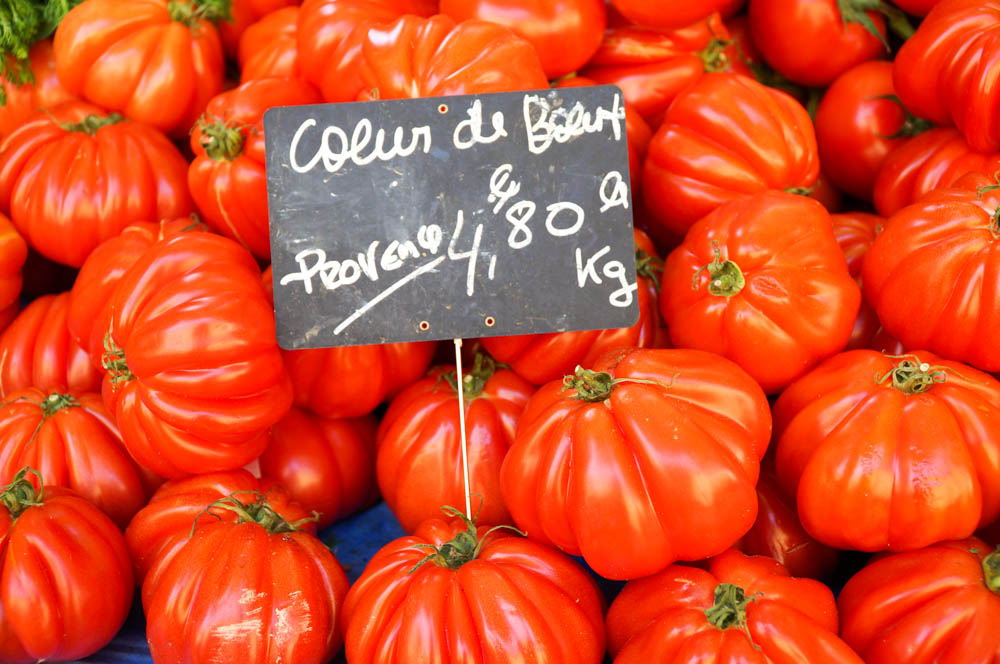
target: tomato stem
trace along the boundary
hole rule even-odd
[[[995,593],[1000,595],[1000,546],[997,549],[985,557],[982,561],[982,566],[984,573],[986,587]]]
[[[454,538],[438,547],[430,544],[418,544],[413,548],[427,549],[432,551],[407,573],[412,574],[428,563],[432,562],[441,567],[456,570],[466,563],[476,559],[481,551],[483,545],[491,534],[500,530],[510,530],[524,536],[523,532],[512,526],[506,525],[501,525],[491,528],[480,538],[475,524],[482,506],[482,502],[471,520],[458,509],[447,505],[442,507],[442,511],[449,516],[459,518],[466,524],[466,530],[456,534]]]
[[[714,605],[704,612],[710,624],[721,630],[737,628],[745,632],[751,644],[755,649],[760,650],[759,646],[754,643],[747,622],[746,609],[749,602],[756,602],[759,592],[747,599],[744,589],[729,583],[720,583],[714,590]]]
[[[264,493],[254,490],[234,492],[213,502],[197,515],[192,525],[189,537],[193,536],[197,523],[201,516],[207,513],[220,519],[219,515],[210,511],[216,508],[226,510],[238,515],[236,523],[255,523],[261,526],[270,534],[295,532],[300,530],[306,523],[318,521],[320,516],[319,512],[313,511],[311,516],[292,522],[288,521],[272,508]],[[243,502],[236,496],[247,493],[255,498],[252,502]]]
[[[116,344],[109,329],[104,338],[103,342],[104,352],[101,359],[102,367],[109,372],[112,388],[117,389],[121,383],[130,381],[135,379],[135,375],[131,372],[126,361],[124,350]]]
[[[6,486],[0,494],[0,501],[9,511],[14,520],[29,507],[42,505],[44,492],[44,486],[40,472],[28,466],[18,472],[11,483]],[[39,488],[37,492],[32,482],[25,477],[30,471],[37,478]]]
[[[637,276],[643,277],[652,281],[657,292],[659,292],[661,287],[661,276],[664,269],[664,261],[658,257],[650,255],[642,249],[637,248],[635,256]]]
[[[199,120],[198,126],[203,135],[201,143],[207,155],[215,161],[233,161],[242,153],[245,140],[240,126],[230,126],[227,122],[218,119],[213,122],[208,122],[204,117]]]
[[[913,35],[914,29],[908,20],[904,12],[882,0],[837,0],[837,5],[842,17],[842,22],[846,29],[847,23],[857,23],[874,36],[881,42],[887,51],[892,50],[885,36],[877,28],[874,22],[867,12],[872,11],[877,12],[886,17],[889,29],[895,34],[904,40]]]
[[[654,385],[666,388],[671,388],[679,374],[675,374],[667,384],[658,381],[626,377],[622,378],[613,378],[608,372],[599,372],[585,369],[578,365],[575,370],[574,374],[563,376],[563,391],[575,390],[577,394],[568,398],[594,403],[602,402],[607,400],[616,386],[622,383],[634,383]]]
[[[724,40],[717,37],[713,37],[707,46],[696,53],[702,62],[703,66],[705,72],[710,73],[723,72],[728,70],[730,66],[730,60],[728,54],[724,51],[733,44],[733,40]]]
[[[949,372],[965,380],[969,380],[953,369],[941,366],[934,366],[922,361],[914,354],[898,356],[886,355],[890,359],[902,359],[895,367],[881,376],[875,375],[876,384],[883,384],[891,379],[892,387],[906,394],[918,394],[926,392],[935,384],[945,382]]]
[[[466,400],[474,399],[480,396],[485,388],[486,384],[498,370],[507,366],[497,362],[487,354],[481,351],[477,351],[473,363],[472,370],[463,373],[463,395]],[[453,370],[440,374],[438,382],[445,381],[457,395],[458,388],[457,381],[457,370]]]
[[[66,408],[80,407],[79,403],[71,394],[62,394],[53,392],[40,403],[40,407],[43,415],[43,419],[47,419],[53,416],[58,412]]]
[[[63,130],[85,133],[91,136],[96,135],[97,131],[104,127],[124,121],[124,117],[117,113],[112,113],[107,116],[101,116],[94,114],[87,115],[84,119],[77,123],[57,123]]]
[[[1000,239],[1000,206],[998,206],[991,215],[991,222],[989,226],[989,231],[994,239]],[[1000,189],[1000,171],[994,172],[994,184],[977,188],[977,198],[981,200],[986,193]]]
[[[692,278],[691,290],[698,290],[700,286],[700,277],[703,272],[707,271],[709,275],[708,292],[714,296],[731,297],[739,293],[745,285],[745,278],[738,266],[734,262],[727,260],[723,261],[721,257],[721,249],[713,239],[712,246],[714,257],[712,262],[698,269]]]
[[[183,23],[191,28],[196,28],[201,21],[209,21],[215,23],[232,21],[231,8],[231,0],[171,0],[167,6],[171,20]]]

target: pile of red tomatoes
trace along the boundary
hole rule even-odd
[[[189,663],[471,663],[634,664],[703,662],[985,664],[1000,660],[1000,154],[1000,0],[126,0],[8,0],[0,9],[3,88],[0,149],[0,663],[73,661],[99,651],[120,631],[139,588],[150,654],[156,664]],[[275,340],[262,115],[271,107],[595,85],[617,84],[626,99],[640,317],[632,328],[466,340],[465,373],[457,374],[449,345],[430,342],[286,351]],[[383,499],[406,533],[349,575],[317,532]],[[458,397],[462,390],[474,513],[466,515]],[[594,575],[624,585],[612,598]],[[859,564],[837,567],[843,550]]]

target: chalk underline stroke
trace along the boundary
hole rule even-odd
[[[340,323],[334,330],[334,335],[338,335],[355,321],[380,302],[402,287],[422,274],[433,270],[439,265],[447,259],[447,255],[443,255],[418,268],[409,274],[398,280],[358,309]]]

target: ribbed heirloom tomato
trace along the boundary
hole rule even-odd
[[[898,358],[867,350],[855,350],[832,357],[785,390],[774,405],[777,472],[784,491],[796,497],[798,513],[807,532],[820,541],[836,548],[869,551],[916,549],[944,539],[965,537],[1000,516],[1000,382],[987,374],[922,351]]]
[[[612,0],[611,4],[632,23],[659,28],[676,28],[691,24],[718,10],[725,16],[735,14],[743,5],[746,0],[701,0],[695,3],[688,0],[660,0],[654,3],[647,0]]]
[[[850,337],[861,300],[860,290],[849,274],[845,259],[833,233],[830,218],[820,203],[806,197],[780,192],[769,192],[725,204],[691,227],[682,245],[669,254],[665,262],[660,303],[673,346],[711,351],[731,359],[749,373],[767,393],[777,393],[823,359],[843,349]]]
[[[643,197],[657,221],[681,237],[692,224],[725,202],[772,189],[787,190],[806,190],[814,184],[819,173],[819,159],[812,122],[804,108],[788,94],[765,86],[746,76],[724,73],[705,74],[692,86],[677,96],[665,114],[663,122],[652,139],[643,172]]]
[[[192,132],[190,142],[194,157],[188,171],[188,183],[193,199],[208,225],[216,231],[241,243],[256,256],[266,261],[270,259],[270,241],[265,162],[264,112],[271,107],[321,103],[320,95],[313,86],[299,79],[269,78],[249,81],[213,98]]]
[[[343,622],[345,629],[347,660],[354,664],[445,664],[474,661],[484,664],[507,664],[513,662],[572,662],[576,664],[600,664],[604,653],[603,598],[591,577],[570,558],[544,545],[456,517],[448,522],[436,518],[423,522],[414,534],[390,542],[376,553],[345,599]]]
[[[831,590],[814,579],[795,578],[777,561],[761,556],[747,557],[733,549],[713,558],[707,570],[675,565],[651,577],[629,582],[610,607],[607,617],[609,649],[617,664],[682,663],[702,661],[724,664],[761,663],[862,664],[862,660],[837,635],[838,618],[836,605]]]
[[[752,526],[758,509],[754,487],[771,431],[770,413],[764,393],[749,375],[730,361],[713,354],[696,350],[622,349],[607,354],[590,367],[540,388],[527,404],[501,471],[501,489],[515,522],[530,538],[554,545],[573,555],[582,555],[593,570],[609,579],[631,579],[651,574],[678,560],[695,560],[714,555],[733,545]]]
[[[22,268],[27,256],[27,245],[8,218],[0,213],[0,332],[16,317],[19,306],[19,299],[23,281]]]
[[[90,252],[102,241],[118,234],[128,224],[137,221],[185,215],[192,210],[186,182],[187,162],[174,145],[160,131],[79,102],[70,102],[48,111],[23,125],[0,143],[0,209],[9,212],[12,221],[31,246],[48,258],[78,268]]]
[[[122,626],[130,608],[134,589],[130,562],[122,536],[115,524],[97,508],[68,489],[47,486],[38,491],[22,473],[0,493],[0,659],[6,664],[31,664],[37,662],[74,661],[92,654],[106,645]]]
[[[271,77],[284,78],[303,78],[298,55],[297,39],[299,6],[283,8],[269,14],[247,28],[241,37],[239,43],[238,58],[242,82],[246,82],[254,79]]]
[[[250,253],[230,239],[205,233],[184,233],[154,245],[122,276],[108,302],[110,324],[105,339],[103,397],[131,454],[143,465],[165,477],[174,478],[186,475],[240,467],[260,455],[267,443],[267,429],[284,416],[292,402],[292,390],[275,337],[273,310],[261,283],[259,268]]]
[[[281,9],[297,6],[301,0],[232,0],[230,7],[230,19],[217,21],[217,26],[222,44],[228,56],[234,56],[237,52],[240,39],[245,30],[252,24]]]
[[[382,495],[406,532],[413,532],[421,522],[439,513],[441,505],[463,505],[465,493],[457,389],[463,389],[471,493],[479,494],[472,502],[481,504],[480,517],[485,523],[496,524],[510,523],[510,516],[500,491],[500,469],[513,438],[519,418],[535,387],[509,369],[498,367],[488,355],[477,353],[473,365],[466,368],[461,386],[457,385],[455,367],[437,367],[427,377],[403,390],[393,401],[381,421],[377,435],[377,478]]]
[[[57,74],[68,91],[102,107],[177,136],[186,135],[211,98],[221,90],[223,79],[223,50],[214,22],[228,13],[230,0],[87,0],[70,11],[60,23],[53,39]]]

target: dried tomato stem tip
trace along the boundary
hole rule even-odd
[[[168,4],[168,10],[171,20],[183,23],[188,26],[193,28],[202,20],[214,22],[227,22],[232,20],[231,9],[231,0],[171,0]]]
[[[982,562],[982,566],[984,573],[986,586],[993,592],[1000,595],[1000,546],[998,549],[985,557]]]
[[[123,121],[124,117],[117,113],[112,113],[106,116],[91,114],[87,116],[78,123],[60,123],[60,127],[67,131],[72,131],[84,133],[93,136],[103,127],[118,123]]]
[[[673,375],[669,383],[663,383],[659,381],[627,377],[621,378],[613,378],[608,372],[597,372],[577,366],[574,374],[564,376],[563,383],[563,391],[576,391],[575,395],[568,397],[570,398],[592,403],[602,402],[608,399],[616,386],[622,383],[634,383],[654,385],[670,389],[679,374]]]
[[[477,558],[487,537],[494,532],[503,529],[507,529],[524,536],[525,534],[513,526],[505,525],[496,526],[490,529],[480,538],[477,533],[475,518],[470,519],[459,510],[451,506],[443,506],[442,511],[447,515],[461,519],[466,525],[466,530],[458,533],[454,538],[438,547],[428,544],[419,544],[414,547],[432,551],[407,573],[412,574],[427,563],[432,562],[439,566],[454,570],[458,569],[463,565]]]
[[[705,611],[706,618],[710,624],[721,630],[736,628],[744,631],[754,648],[760,648],[754,643],[747,624],[746,608],[749,602],[755,602],[757,594],[747,599],[744,589],[729,583],[721,583],[714,590],[714,605]]]
[[[696,53],[703,63],[704,71],[708,73],[714,73],[726,71],[730,64],[729,58],[725,51],[734,42],[731,40],[724,40],[714,36],[707,46]]]
[[[892,369],[880,377],[876,375],[876,382],[881,384],[891,379],[891,383],[894,388],[906,394],[919,394],[927,391],[936,383],[944,382],[946,378],[945,368],[933,366],[925,362],[920,362],[915,359],[903,359]]]
[[[729,260],[722,261],[721,250],[717,243],[713,240],[712,247],[715,256],[712,262],[698,269],[692,279],[692,290],[698,290],[699,286],[701,273],[707,271],[710,278],[708,289],[709,293],[716,296],[731,297],[739,293],[745,285],[745,278],[739,267],[733,262]]]
[[[201,143],[209,157],[216,161],[233,161],[243,152],[244,138],[239,128],[229,125],[225,122],[217,119],[213,122],[208,122],[204,118],[199,121],[199,128],[203,135]]]
[[[34,474],[38,480],[39,488],[43,486],[41,475],[31,467],[25,467],[19,471],[12,482],[6,486],[0,494],[0,503],[6,507],[14,520],[30,506],[41,506],[43,497],[43,488],[40,488],[37,492],[31,482],[26,476],[28,472]]]
[[[637,276],[649,279],[653,282],[657,292],[659,292],[661,283],[660,281],[662,273],[664,269],[664,260],[651,255],[637,247],[635,256]]]
[[[130,370],[127,364],[124,350],[116,344],[109,331],[105,335],[103,343],[104,348],[104,352],[101,359],[102,367],[110,374],[112,387],[117,388],[121,383],[133,380],[135,376]]]
[[[488,355],[477,351],[471,370],[463,373],[463,395],[465,399],[469,400],[479,397],[485,388],[486,384],[499,368],[503,368],[505,365],[500,364]],[[453,370],[444,374],[440,377],[457,393],[457,372]]]
[[[77,407],[80,405],[74,397],[68,394],[52,393],[39,404],[42,411],[43,418],[47,419],[51,417],[61,410],[66,408]]]

